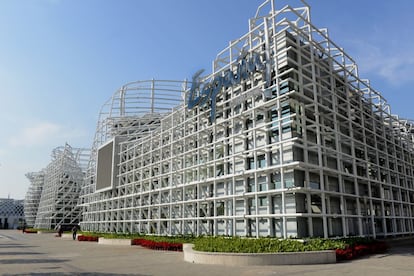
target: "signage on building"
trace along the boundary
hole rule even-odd
[[[240,84],[242,80],[247,80],[254,72],[259,72],[263,73],[267,71],[265,59],[259,54],[254,52],[250,53],[242,52],[236,62],[236,72],[230,68],[217,75],[208,83],[204,83],[200,81],[200,76],[205,70],[201,70],[195,73],[192,78],[192,85],[189,92],[187,108],[191,109],[197,106],[202,107],[210,103],[210,122],[215,121],[216,103],[217,97],[223,89]],[[269,78],[266,75],[266,80]]]

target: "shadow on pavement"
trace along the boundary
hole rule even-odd
[[[388,241],[389,248],[388,253],[395,255],[399,255],[410,256],[414,255],[414,239],[410,237],[411,238],[404,238],[392,240]]]
[[[3,245],[0,244],[0,249],[3,248],[23,248],[38,247],[36,246],[30,246],[17,244],[15,245],[11,244]]]
[[[67,260],[48,259],[2,259],[1,261],[0,259],[0,264],[21,264],[38,263],[57,263],[66,262]]]
[[[0,255],[36,255],[43,254],[45,253],[33,252],[0,252]]]
[[[53,273],[39,273],[19,274],[2,274],[5,276],[107,276],[111,275],[116,276],[148,276],[150,275],[142,274],[121,274],[107,273],[95,272],[75,273],[66,273],[57,272]]]

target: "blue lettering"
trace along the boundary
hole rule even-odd
[[[253,53],[253,62],[255,65],[257,71],[260,72],[265,70],[266,69],[266,65],[261,61],[260,56],[259,54]]]
[[[222,89],[223,85],[223,77],[219,76],[216,76],[213,80],[211,84],[211,103],[210,118],[210,122],[212,122],[215,117],[216,105],[216,98],[219,93]]]
[[[246,65],[246,61],[245,59],[241,59],[238,63],[237,71],[237,75],[236,84],[240,84],[242,79],[246,79],[248,76],[247,68]]]
[[[254,73],[256,70],[256,66],[255,62],[254,57],[252,57],[248,59],[246,65],[247,71],[250,73]]]
[[[242,80],[246,80],[250,74],[257,72],[261,72],[265,73],[266,65],[261,59],[260,55],[256,53],[252,53],[249,57],[247,53],[242,52],[237,61],[236,75],[234,74],[231,68],[224,71],[222,75],[218,75],[210,82],[201,87],[200,75],[204,72],[204,70],[200,70],[195,73],[192,78],[192,85],[189,92],[187,108],[191,109],[198,105],[199,107],[203,107],[210,99],[210,122],[214,122],[215,118],[217,95],[221,92],[223,88],[227,88],[241,83]]]
[[[211,94],[211,85],[205,85],[201,93],[199,99],[200,97],[199,106],[204,106],[209,98]]]
[[[235,77],[231,69],[224,71],[223,82],[223,87],[227,88],[233,86],[235,83]]]
[[[199,92],[201,83],[199,80],[200,75],[204,72],[204,69],[203,69],[198,71],[193,75],[192,80],[192,85],[190,89],[188,100],[188,108],[191,109],[199,103],[200,99],[200,97],[197,97],[194,99],[197,89]]]

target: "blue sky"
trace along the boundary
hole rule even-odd
[[[0,197],[24,198],[30,183],[25,176],[26,172],[38,171],[48,165],[52,149],[68,142],[73,147],[91,147],[100,108],[116,89],[128,82],[137,80],[158,79],[184,80],[203,67],[210,73],[211,63],[217,53],[228,45],[229,41],[238,38],[248,31],[248,19],[253,17],[262,0],[211,0],[207,1],[191,0],[150,0],[0,0],[0,118],[1,122],[0,139]],[[313,24],[320,28],[328,28],[331,39],[351,55],[359,66],[359,77],[369,79],[372,86],[383,94],[391,106],[392,113],[414,120],[413,95],[414,79],[414,25],[412,21],[413,0],[384,1],[366,0],[333,1],[329,0],[309,0]],[[300,2],[287,0],[276,1],[277,6]]]

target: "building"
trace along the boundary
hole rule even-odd
[[[24,208],[25,220],[28,227],[34,227],[35,223],[41,196],[44,183],[44,179],[45,175],[43,170],[39,172],[26,173],[26,176],[31,183],[27,192],[24,203]]]
[[[118,212],[106,212],[107,208],[112,209],[123,208],[123,202],[111,200],[132,191],[112,189],[112,187],[118,186],[118,180],[117,174],[119,158],[119,143],[122,141],[126,143],[135,141],[148,136],[161,126],[161,120],[184,102],[184,97],[188,82],[160,80],[148,80],[128,83],[120,88],[103,106],[100,113],[94,140],[91,150],[90,160],[86,173],[86,178],[80,196],[83,213],[82,230],[122,232],[112,224],[96,224],[94,220],[107,221],[117,220]],[[128,227],[125,231],[132,232]],[[106,198],[102,202],[102,197]]]
[[[27,197],[32,199],[32,202],[36,202],[39,191],[38,187],[33,189],[34,185],[41,185],[41,181],[43,180],[42,188],[34,223],[34,228],[45,229],[54,229],[58,226],[64,224],[78,224],[80,214],[79,201],[79,193],[84,180],[87,163],[89,156],[89,150],[74,148],[67,144],[64,146],[56,148],[52,151],[52,159],[48,166],[36,175],[30,174],[35,177],[32,181],[32,187],[28,190]],[[32,219],[35,205],[33,203],[32,207],[29,219]]]
[[[81,194],[83,213],[81,225],[83,230],[113,232],[135,232],[162,235],[211,235],[293,237],[394,236],[414,233],[413,123],[391,114],[390,107],[380,93],[373,89],[368,81],[359,77],[354,60],[329,38],[326,29],[318,29],[310,22],[309,6],[276,8],[273,1],[266,1],[258,9],[254,18],[249,21],[248,33],[230,43],[215,59],[211,74],[203,76],[201,71],[197,72],[189,83],[165,82],[170,87],[162,87],[155,81],[133,83],[122,87],[105,106],[99,121],[86,182]],[[154,106],[166,108],[156,110]]]
[[[18,200],[7,198],[0,198],[0,229],[16,229],[24,224],[24,219],[23,200]]]

